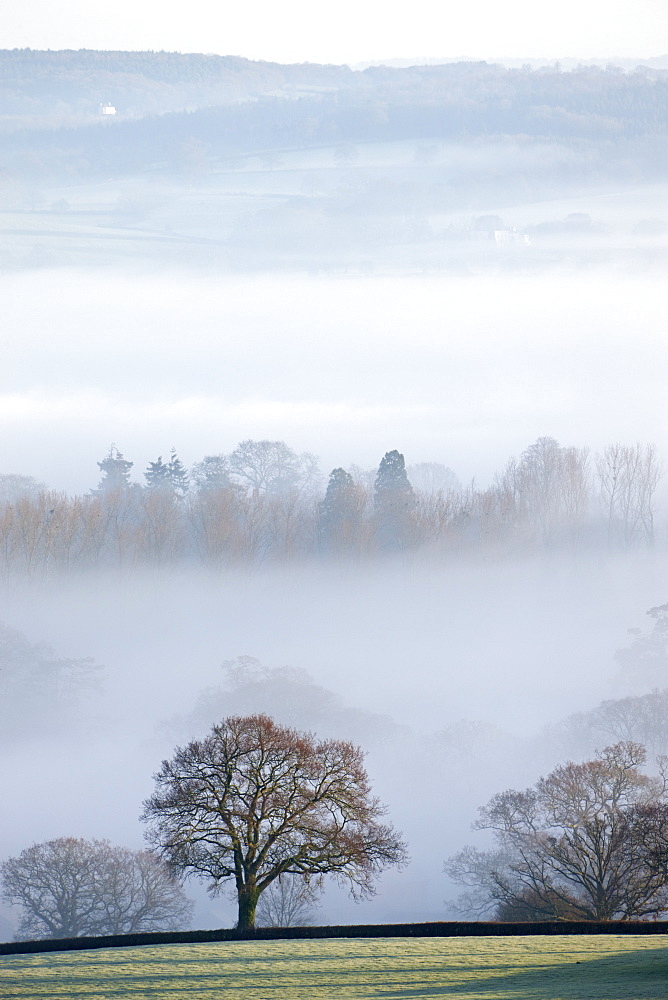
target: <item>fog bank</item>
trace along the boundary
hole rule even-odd
[[[358,570],[298,569],[226,574],[96,576],[27,587],[5,585],[2,595],[3,619],[35,641],[48,640],[62,656],[92,656],[105,667],[103,685],[81,699],[81,727],[49,735],[30,724],[30,702],[23,738],[4,748],[2,792],[6,807],[0,836],[8,855],[32,842],[59,836],[109,837],[114,842],[141,847],[140,807],[151,790],[151,774],[176,743],[203,734],[219,714],[268,710],[280,721],[359,742],[366,748],[372,784],[408,841],[414,861],[405,872],[385,876],[376,899],[357,908],[343,893],[328,889],[319,919],[350,922],[443,918],[452,889],[440,873],[443,858],[462,844],[477,807],[500,788],[532,782],[564,752],[539,733],[575,711],[589,711],[603,699],[649,691],[648,678],[622,679],[614,650],[629,644],[628,627],[647,626],[644,612],[666,595],[665,561],[638,555],[579,564],[566,560],[425,568],[390,562]],[[267,681],[235,690],[220,665],[243,654],[255,657],[269,670]],[[224,900],[211,904],[199,892],[198,925],[230,924],[233,911]],[[284,681],[274,671],[285,664],[305,673]]]

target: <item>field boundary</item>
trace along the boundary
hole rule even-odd
[[[333,938],[456,937],[606,934],[642,935],[649,934],[668,934],[668,921],[568,921],[524,922],[444,921],[406,924],[342,925],[277,928],[261,927],[244,933],[229,928],[206,930],[163,932],[145,932],[132,934],[9,942],[0,943],[0,955],[140,946],[145,945],[216,942]]]

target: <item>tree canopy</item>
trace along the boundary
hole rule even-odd
[[[356,741],[363,740],[366,747],[391,738],[401,731],[400,727],[388,716],[347,705],[337,693],[318,684],[307,671],[286,665],[274,667],[267,666],[254,657],[244,655],[222,662],[223,683],[204,688],[198,694],[192,711],[174,717],[163,724],[163,732],[178,742],[191,739],[228,715],[268,714],[279,724],[289,727],[316,731],[325,736]]]
[[[65,730],[71,733],[82,726],[85,717],[80,710],[82,701],[99,687],[103,679],[104,669],[91,658],[70,658],[57,656],[54,650],[46,643],[31,643],[27,636],[18,630],[0,622],[0,744],[10,738],[27,738]]]
[[[26,849],[0,866],[4,900],[22,907],[18,939],[60,938],[131,933],[140,931],[184,929],[189,924],[192,906],[174,876],[165,864],[148,851],[136,851],[110,845],[108,841],[58,838]]]
[[[115,490],[126,490],[131,487],[130,472],[134,463],[125,459],[122,453],[112,444],[108,453],[102,461],[97,463],[102,476],[96,492],[102,494],[108,493]]]
[[[240,930],[253,927],[259,895],[282,876],[298,876],[318,886],[327,875],[347,884],[354,898],[373,896],[375,879],[386,866],[402,866],[407,860],[406,847],[393,827],[381,822],[385,810],[371,792],[360,748],[349,742],[333,739],[318,741],[314,735],[278,725],[266,715],[228,718],[213,728],[207,737],[177,749],[172,760],[165,760],[155,777],[156,791],[145,803],[143,819],[149,823],[148,839],[176,871],[204,878],[213,895],[232,882],[238,902]]]
[[[649,527],[657,520],[655,488],[661,468],[653,446],[608,446],[606,454],[626,457],[624,503],[609,504],[601,475],[610,472],[600,455],[592,462],[587,448],[565,447],[544,436],[511,461],[488,488],[462,487],[450,469],[439,463],[421,463],[406,469],[404,458],[396,449],[385,454],[376,470],[334,468],[324,491],[315,456],[294,451],[281,441],[244,440],[229,454],[208,455],[188,471],[173,449],[168,462],[160,458],[148,465],[143,486],[128,479],[132,464],[114,448],[98,466],[103,474],[98,486],[83,497],[45,489],[28,477],[0,476],[0,573],[32,577],[97,568],[197,564],[213,567],[290,561],[314,556],[351,561],[412,549],[447,558],[453,553],[498,558],[562,549],[639,548],[657,543]],[[655,630],[618,654],[623,684],[647,681],[647,687],[663,687],[666,658],[665,609],[652,608]]]
[[[481,811],[473,829],[494,830],[497,848],[483,853],[469,846],[446,862],[445,871],[455,880],[473,889],[463,901],[480,912],[495,908],[497,917],[508,919],[562,919],[603,920],[654,917],[668,911],[668,882],[666,868],[657,862],[658,852],[638,850],[638,831],[642,829],[642,818],[655,816],[649,808],[667,802],[666,776],[652,777],[641,770],[646,758],[645,748],[628,740],[606,748],[592,761],[562,764],[526,791],[508,790],[495,795]],[[652,829],[662,829],[657,820]]]

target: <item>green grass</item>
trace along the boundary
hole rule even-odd
[[[128,998],[157,1000],[399,1000],[435,998],[521,1000],[665,1000],[668,996],[668,946],[663,936],[582,936],[555,937],[425,938],[308,940],[169,945],[0,957],[0,996],[5,1000],[59,1000]]]

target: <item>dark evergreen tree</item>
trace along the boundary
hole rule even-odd
[[[156,462],[150,462],[144,474],[147,489],[165,489],[171,487],[171,477],[169,464],[162,461],[162,456],[159,456]]]
[[[404,456],[395,449],[385,454],[380,464],[374,486],[374,510],[378,543],[383,549],[397,549],[406,547],[413,539],[413,515],[416,503],[414,493],[406,472]]]
[[[160,490],[170,493],[181,500],[188,492],[190,480],[189,472],[178,457],[174,448],[172,448],[168,464],[163,461],[160,455],[156,462],[150,462],[144,475],[146,480],[146,488],[152,490]]]
[[[130,479],[130,473],[133,463],[124,459],[122,453],[112,444],[109,452],[102,462],[96,463],[102,474],[102,478],[95,492],[104,494],[119,490],[127,490],[132,486]]]
[[[357,524],[364,507],[364,499],[350,474],[342,468],[337,468],[331,471],[325,496],[319,507],[319,533],[322,546],[328,550],[339,550],[349,548],[355,536]]]
[[[168,467],[170,483],[173,491],[177,497],[182,498],[188,493],[190,478],[188,471],[178,457],[174,448],[172,448]]]

